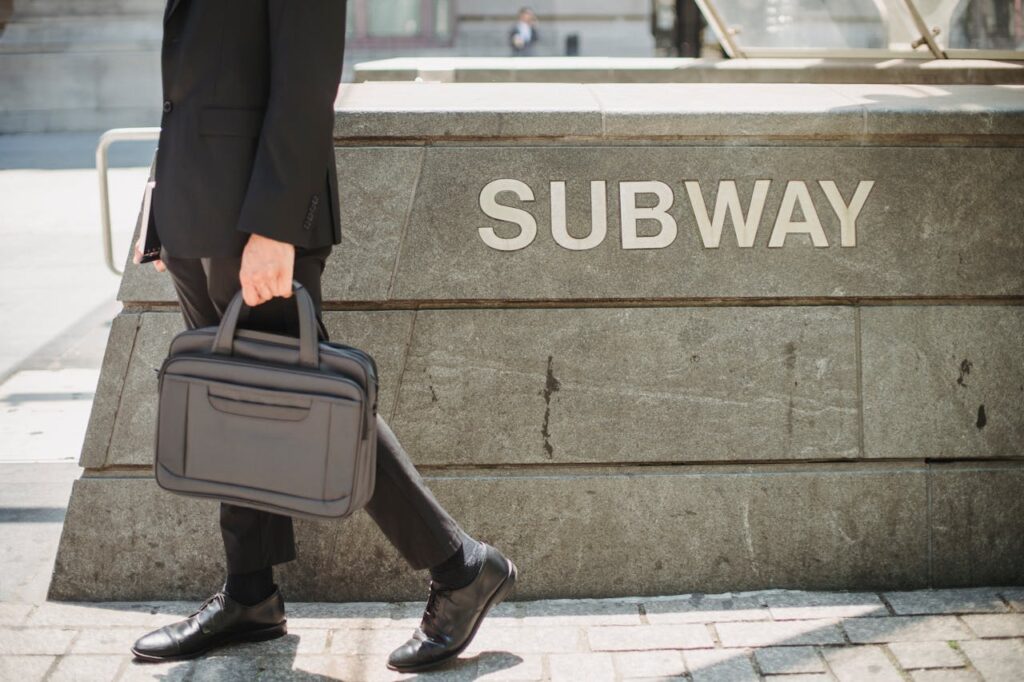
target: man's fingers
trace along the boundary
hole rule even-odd
[[[292,277],[290,272],[286,271],[281,271],[277,279],[275,291],[276,295],[288,298],[292,296]]]
[[[158,259],[153,262],[155,269],[159,272],[163,272],[167,269],[162,260]]]
[[[254,307],[262,303],[254,286],[249,283],[243,283],[242,288],[243,299],[246,304],[251,307]]]

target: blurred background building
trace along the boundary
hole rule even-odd
[[[352,81],[355,63],[394,57],[503,57],[511,55],[510,32],[523,5],[537,13],[539,39],[532,51],[533,56],[734,58],[739,57],[792,57],[886,59],[900,56],[916,59],[977,58],[1020,60],[1024,42],[1024,0],[612,0],[600,3],[589,0],[348,0],[347,51],[343,81]],[[165,0],[0,0],[0,133],[106,129],[121,126],[158,126],[161,104],[159,61]]]

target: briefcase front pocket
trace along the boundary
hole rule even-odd
[[[314,500],[338,499],[351,493],[356,452],[339,452],[339,448],[355,448],[359,439],[338,437],[343,433],[358,433],[363,424],[362,403],[341,397],[284,391],[185,377],[166,376],[164,380],[185,386],[165,386],[165,390],[176,392],[178,400],[184,400],[184,427],[180,442],[182,475],[186,478],[253,488]]]

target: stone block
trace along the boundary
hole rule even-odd
[[[796,583],[815,589],[834,589],[866,584],[918,585],[926,572],[925,491],[922,471],[885,466],[836,472],[809,465],[768,471],[703,468],[581,469],[504,472],[498,470],[425,472],[426,484],[467,531],[499,547],[515,559],[524,577],[515,589],[517,599],[687,593],[699,586],[710,591]],[[215,503],[161,491],[152,479],[107,476],[78,479],[69,506],[49,596],[54,599],[201,599],[221,584],[223,554]],[[296,520],[298,560],[281,565],[278,581],[289,600],[363,601],[425,598],[422,577],[412,572],[362,511],[340,522]],[[707,538],[717,539],[709,552]]]
[[[500,89],[486,84],[366,83],[340,88],[335,104],[335,140],[353,139],[369,140],[386,138],[425,139],[440,137],[480,138],[485,137],[544,137],[597,136],[602,132],[602,116],[599,106],[588,88],[581,84],[504,84]]]
[[[880,682],[902,682],[903,677],[885,654],[881,647],[873,646],[825,648],[822,652],[832,672],[839,682],[861,682],[868,679]]]
[[[842,621],[842,626],[852,643],[872,643],[933,641],[962,639],[970,637],[970,633],[954,616],[899,616],[895,617],[863,618],[853,618]]]
[[[136,661],[133,657],[125,665],[117,682],[141,682],[148,681],[175,682],[193,681],[196,661],[183,661],[160,663]]]
[[[510,616],[511,624],[517,626],[532,627],[538,626],[603,625],[637,626],[641,624],[638,602],[630,600],[614,601],[602,599],[574,599],[565,600],[522,601],[516,603],[504,602],[514,607],[512,612],[514,619]],[[495,611],[492,610],[488,617],[493,622]]]
[[[922,670],[915,670],[910,672],[910,679],[914,682],[978,682],[980,679],[976,672],[962,669],[924,669]]]
[[[839,644],[845,643],[834,619],[815,619],[811,620],[775,622],[734,622],[719,623],[714,626],[724,647],[758,647]]]
[[[117,673],[124,663],[126,658],[123,654],[127,649],[123,646],[121,651],[116,652],[123,655],[83,655],[65,656],[60,659],[52,672],[46,679],[55,682],[80,682],[84,680],[112,680],[117,679]],[[26,679],[20,675],[18,679]]]
[[[1000,592],[1002,596],[1011,606],[1016,612],[1024,613],[1024,589],[1014,588],[1002,588]]]
[[[1011,614],[982,614],[966,615],[962,617],[964,621],[975,634],[982,638],[1002,638],[1013,637],[1024,638],[1024,614],[1013,613]]]
[[[886,600],[891,606],[896,615],[956,614],[969,613],[1002,613],[1009,610],[995,588],[966,588],[964,589],[933,589],[902,592],[888,592],[884,595]]]
[[[186,328],[180,313],[146,313],[139,315],[140,323],[123,381],[119,383],[113,371],[101,373],[102,378],[97,394],[100,412],[91,417],[89,431],[86,442],[95,442],[89,449],[88,464],[97,468],[124,465],[151,466],[156,425],[158,369],[166,357],[171,339]],[[348,312],[324,312],[324,321],[331,339],[362,348],[374,355],[380,374],[379,412],[388,418],[392,412],[413,313],[409,311],[391,311],[369,312],[352,311]],[[113,430],[105,453],[100,435],[106,430]],[[113,415],[106,405],[117,406],[112,429],[107,426]]]
[[[888,615],[887,610],[877,594],[869,592],[862,593],[840,592],[811,592],[788,591],[765,594],[763,598],[773,620],[795,620],[821,618],[845,618],[869,616]]]
[[[1021,672],[1024,668],[1024,641],[1017,639],[1007,639],[1003,640],[977,640],[960,642],[961,649],[977,672],[981,675],[986,682],[1019,682]]]
[[[946,641],[909,641],[889,643],[888,647],[901,667],[905,669],[938,668],[954,668],[963,666],[964,662],[957,650]]]
[[[761,598],[752,596],[714,595],[705,595],[699,594],[685,598],[673,597],[645,599],[643,603],[648,621],[653,624],[688,623],[715,623],[733,621],[761,621],[770,619],[769,610],[765,608]]]
[[[31,655],[60,655],[65,653],[77,632],[72,629],[48,628],[1,628],[0,633],[0,659],[10,656]]]
[[[0,656],[0,679],[9,680],[41,680],[45,678],[47,672],[55,660],[55,656],[49,655],[11,655],[6,653]]]
[[[649,651],[615,652],[612,656],[615,670],[622,679],[643,678],[663,678],[673,676],[683,676],[686,672],[686,667],[681,652],[677,650],[653,650]]]
[[[688,650],[683,653],[687,667],[693,682],[757,682],[761,677],[755,672],[747,652],[742,649],[727,649],[702,649]]]
[[[476,310],[418,311],[404,372],[394,426],[420,464],[540,464],[576,462],[696,461],[825,458],[854,458],[858,451],[852,311],[840,308],[808,308]]]
[[[767,675],[780,674],[814,673],[825,672],[825,668],[815,648],[810,646],[779,646],[757,649],[754,653],[760,672]]]
[[[586,628],[586,634],[591,649],[595,651],[632,651],[695,648],[709,648],[715,645],[707,628],[702,624],[692,624],[667,624],[632,626],[595,626]]]
[[[339,147],[335,149],[338,182],[342,243],[335,246],[327,262],[331,275],[323,279],[323,301],[354,300],[382,301],[389,300],[395,267],[401,245],[401,240],[410,221],[414,195],[417,189],[424,156],[423,147]]]
[[[862,308],[861,321],[864,405],[864,446],[867,457],[988,458],[1024,458],[1024,343],[1024,308],[1017,306],[896,306]]]
[[[1024,294],[1024,279],[1018,266],[1024,256],[1024,234],[1006,229],[1024,210],[1024,197],[1005,193],[1007,178],[1024,177],[1024,155],[1011,148],[857,147],[812,148],[791,146],[516,146],[428,146],[391,296],[404,300],[535,301],[709,299],[796,297],[1012,296]],[[756,181],[763,181],[759,220],[739,221],[743,247],[731,218],[725,217],[718,237],[712,221],[718,200],[731,195],[727,181],[735,181],[736,197],[748,217]],[[842,246],[840,219],[821,182],[833,182],[849,207],[859,187],[864,201],[859,211],[845,209],[848,246]],[[820,227],[815,247],[809,234],[784,235],[798,200],[800,210],[816,216]],[[972,179],[970,193],[950,192],[943,173],[951,166]],[[577,248],[562,247],[552,233],[552,216],[565,216],[566,232],[557,238]],[[593,201],[598,207],[598,230],[592,242],[568,242],[589,237],[594,228]],[[651,208],[660,200],[663,212]]]
[[[616,678],[612,656],[607,653],[600,652],[596,653],[555,653],[548,657],[551,682],[576,682],[582,679],[595,682],[613,682]]]
[[[932,560],[932,582],[933,586],[1010,585],[1024,584],[1024,535],[1021,531],[1021,520],[1024,516],[1024,462],[1008,463],[963,463],[933,464],[929,465]]]
[[[104,357],[78,464],[84,467],[101,467],[105,462],[121,400],[123,386],[132,355],[140,319],[138,314],[122,313],[113,318]]]

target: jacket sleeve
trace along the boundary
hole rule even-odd
[[[314,211],[329,209],[315,199],[326,185],[327,167],[333,153],[334,102],[341,76],[345,40],[346,0],[267,0],[270,82],[267,104],[251,174],[236,227],[240,230],[299,245],[307,243]]]

